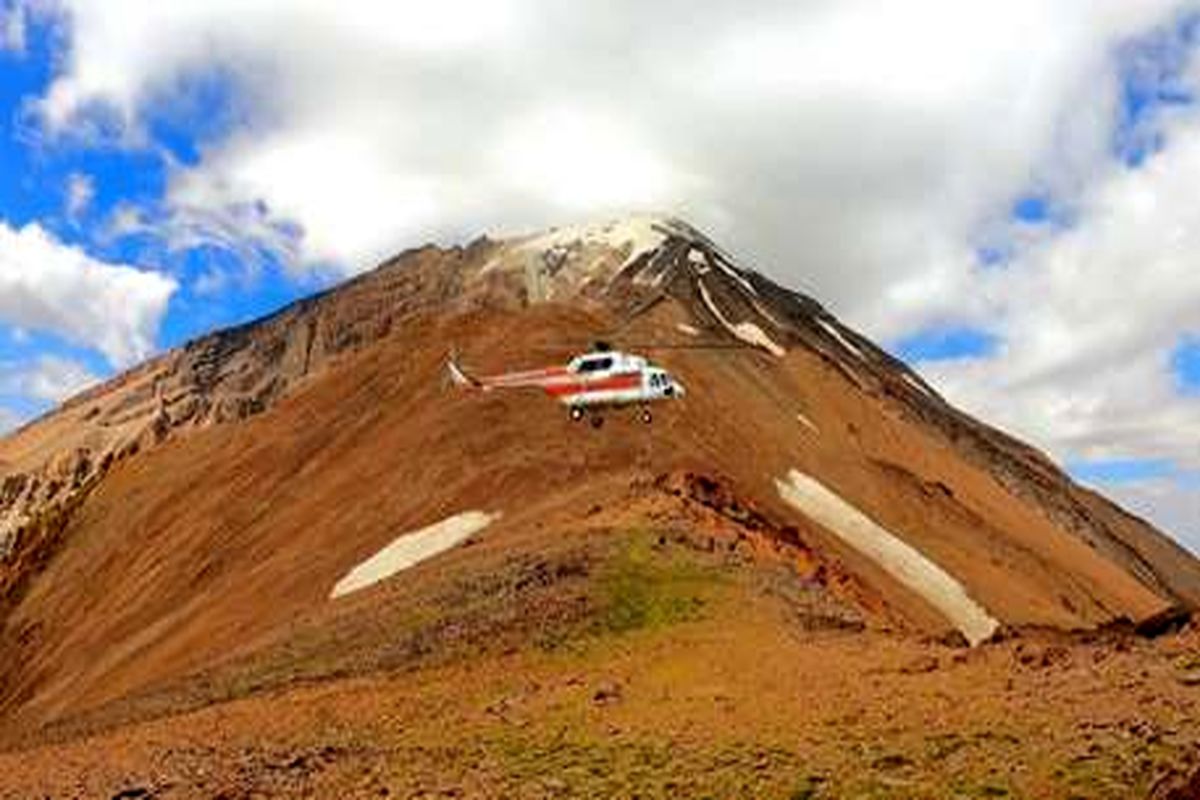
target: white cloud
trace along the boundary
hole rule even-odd
[[[1171,353],[1185,334],[1200,331],[1200,275],[1195,254],[1200,253],[1200,207],[1195,202],[1195,187],[1200,184],[1200,113],[1194,110],[1173,118],[1165,128],[1170,145],[1137,170],[1112,165],[1080,199],[1077,225],[1032,247],[1009,266],[984,273],[962,305],[963,316],[995,330],[1005,342],[994,358],[929,365],[923,371],[955,400],[989,419],[1044,444],[1061,458],[1171,458],[1186,468],[1200,468],[1200,398],[1179,392],[1170,364]]]
[[[99,377],[94,374],[84,365],[72,359],[43,354],[32,363],[4,365],[4,374],[0,376],[0,393],[15,395],[30,399],[59,403],[99,381]]]
[[[127,202],[121,202],[109,213],[106,225],[96,234],[100,240],[107,243],[123,238],[152,232],[154,228],[145,218],[142,209]]]
[[[175,280],[158,273],[97,261],[78,248],[62,244],[35,223],[16,230],[0,222],[0,321],[19,327],[56,333],[78,344],[96,348],[116,366],[127,366],[153,353],[157,329],[176,286]]]
[[[24,417],[11,409],[6,407],[0,406],[0,437],[14,430],[24,422]]]
[[[0,50],[18,54],[24,54],[26,47],[27,30],[25,8],[21,5],[2,4],[0,8]]]
[[[398,247],[426,238],[472,236],[481,230],[560,223],[565,218],[652,206],[683,213],[783,279],[810,287],[835,308],[878,335],[891,335],[953,308],[965,284],[973,235],[1037,174],[1054,181],[1065,157],[1090,164],[1106,144],[1116,95],[1111,55],[1116,41],[1164,19],[1176,4],[1167,0],[1047,3],[869,2],[760,3],[752,10],[732,0],[713,0],[700,9],[682,2],[562,4],[541,0],[353,3],[188,0],[167,4],[62,0],[74,37],[65,70],[42,102],[53,129],[102,103],[129,126],[179,92],[186,79],[219,70],[237,83],[244,101],[244,123],[233,136],[210,145],[198,167],[177,170],[170,195],[180,241],[251,239],[302,264],[336,260],[346,271],[360,271]]]
[[[96,3],[85,0],[25,0],[31,8],[56,11],[67,20],[73,38],[64,75],[52,85],[40,105],[51,127],[62,130],[76,113],[99,101],[108,105],[124,123],[133,125],[140,108],[179,88],[178,77],[189,71],[225,66],[241,71],[251,82],[268,81],[267,94],[281,88],[290,94],[300,87],[277,85],[273,80],[305,72],[305,61],[313,67],[345,58],[358,62],[388,53],[398,60],[484,46],[516,23],[516,4],[507,0],[441,0],[435,4],[416,0],[359,0],[350,4],[334,4],[319,0],[297,0],[284,4],[270,0],[188,0],[166,4],[127,0]],[[325,101],[330,97],[322,93],[314,100]]]
[[[1200,487],[1165,479],[1119,485],[1101,486],[1100,490],[1131,511],[1149,519],[1162,530],[1171,533],[1181,544],[1200,557]]]
[[[642,208],[655,207],[672,199],[686,183],[682,176],[674,174],[667,154],[656,153],[646,144],[630,122],[584,109],[565,106],[536,110],[515,120],[500,130],[491,151],[499,191],[514,197],[525,195],[531,187],[542,195],[540,199],[557,207],[577,213],[624,206]]]
[[[95,195],[95,185],[93,180],[90,176],[76,172],[68,177],[66,188],[66,208],[68,216],[72,219],[78,219],[89,207]]]
[[[63,72],[40,103],[50,132],[75,129],[99,107],[122,124],[128,142],[142,141],[145,117],[165,112],[196,76],[224,75],[237,86],[237,119],[230,134],[205,144],[198,165],[172,167],[165,224],[127,211],[113,232],[159,226],[175,248],[213,241],[251,260],[268,250],[301,269],[333,261],[344,272],[363,270],[400,247],[649,206],[684,215],[776,279],[811,292],[869,335],[883,340],[950,320],[994,329],[1005,343],[993,359],[930,368],[931,375],[955,400],[1064,457],[1170,457],[1192,465],[1200,459],[1187,434],[1200,431],[1200,411],[1174,389],[1166,361],[1176,338],[1200,319],[1198,271],[1187,267],[1200,242],[1193,186],[1200,185],[1200,128],[1185,110],[1168,123],[1169,148],[1142,171],[1128,172],[1111,158],[1120,93],[1117,56],[1124,41],[1169,23],[1195,0],[1015,0],[999,2],[849,0],[661,2],[562,3],[543,0],[324,3],[317,0],[179,0],[172,2],[57,0],[72,33]],[[1075,214],[1071,230],[1013,229],[1008,218],[1013,199],[1031,189],[1049,194]],[[976,250],[994,242],[1016,247],[1013,263],[980,276]]]
[[[1030,246],[1013,264],[987,272],[963,300],[962,316],[997,332],[1005,343],[994,357],[924,365],[921,371],[955,403],[1050,450],[1058,459],[1167,459],[1186,470],[1200,470],[1200,395],[1181,391],[1171,365],[1172,352],[1186,335],[1200,333],[1200,207],[1195,202],[1195,187],[1200,184],[1200,111],[1192,107],[1173,113],[1159,129],[1168,145],[1137,170],[1111,164],[1080,197],[1075,226]],[[1200,489],[1186,479],[1166,477],[1149,481],[1104,484],[1100,489],[1147,517],[1200,553]]]

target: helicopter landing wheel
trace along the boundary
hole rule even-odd
[[[578,406],[572,406],[569,413],[571,421],[578,422],[584,418],[584,411],[582,407]]]
[[[595,429],[601,428],[604,422],[604,418],[599,415],[593,415],[590,420],[591,426]]]
[[[652,412],[647,408],[643,408],[640,412],[639,417],[642,422],[647,425],[651,424],[653,420]]]

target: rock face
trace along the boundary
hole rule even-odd
[[[933,563],[1000,624],[1085,628],[1200,606],[1200,563],[1151,526],[1071,481],[1040,452],[954,409],[907,367],[823,310],[819,303],[744,268],[708,238],[678,219],[637,217],[498,241],[482,238],[465,247],[412,249],[346,284],[251,324],[205,336],[87,392],[0,442],[0,649],[63,653],[92,613],[76,593],[102,591],[100,574],[72,586],[67,563],[84,532],[109,581],[138,581],[137,568],[153,571],[103,645],[163,649],[162,669],[148,672],[114,664],[17,671],[0,691],[0,709],[43,698],[47,709],[71,708],[70,678],[81,692],[106,677],[123,674],[125,688],[205,661],[221,641],[183,655],[183,643],[196,640],[188,619],[219,619],[229,600],[157,578],[184,550],[207,565],[189,581],[232,580],[243,569],[295,600],[249,625],[259,633],[315,599],[402,519],[406,528],[433,521],[431,506],[504,510],[504,531],[524,523],[506,507],[588,487],[701,471],[763,516],[757,527],[791,532],[771,540],[855,585],[846,595],[894,620],[935,632],[949,625],[936,606],[823,521],[807,518],[775,491],[793,469],[815,477],[864,516]],[[689,387],[689,399],[663,411],[671,432],[648,457],[618,432],[586,445],[595,462],[568,486],[547,479],[577,455],[559,444],[579,435],[543,397],[471,399],[447,394],[440,376],[444,355],[458,346],[468,361],[500,369],[562,360],[597,336],[662,359]],[[368,514],[385,489],[345,475],[361,456],[365,471],[399,457],[401,447],[409,460],[396,462],[387,520]],[[290,573],[259,546],[287,528],[292,555],[322,547],[310,572]],[[321,499],[302,526],[292,520],[309,495]],[[131,556],[124,572],[103,560],[122,548]],[[288,474],[266,476],[279,458],[291,459]],[[333,541],[316,528],[336,524],[346,535]],[[210,509],[203,519],[180,510],[192,503]],[[153,546],[154,562],[139,562],[137,549]],[[461,477],[485,460],[489,476]],[[320,584],[312,598],[299,585],[300,578]],[[219,496],[224,505],[210,508],[201,499]],[[686,350],[698,342],[726,349]],[[237,538],[253,528],[259,540]]]

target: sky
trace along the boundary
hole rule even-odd
[[[631,212],[658,211],[683,217],[718,240],[745,265],[817,298],[839,317],[910,362],[951,401],[1042,448],[1080,480],[1109,494],[1200,552],[1200,80],[1200,0],[909,0],[763,0],[750,6],[731,0],[576,0],[358,0],[352,4],[314,0],[0,0],[0,429],[17,426],[91,383],[213,328],[247,320],[375,265],[396,251],[430,241],[447,244]]]

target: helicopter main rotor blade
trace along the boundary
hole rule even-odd
[[[759,348],[749,344],[717,341],[711,342],[632,342],[618,341],[620,348],[626,350],[740,350],[759,351]],[[593,342],[565,342],[558,344],[551,344],[535,345],[532,349],[546,352],[577,351],[584,348],[592,348]]]

